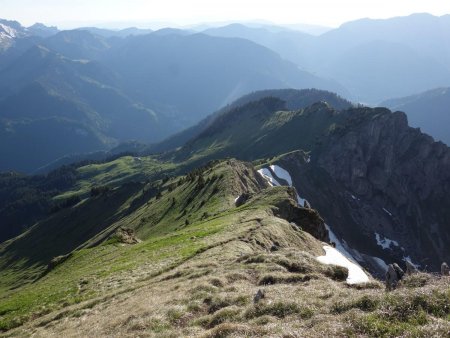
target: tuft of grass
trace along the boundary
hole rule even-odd
[[[386,308],[391,310],[389,317],[395,319],[402,320],[415,313],[423,309],[426,313],[435,317],[446,318],[450,313],[450,289],[442,290],[443,291],[435,290],[429,294],[422,293],[406,296],[397,295],[389,297],[388,299]]]
[[[223,323],[228,322],[238,321],[241,317],[241,311],[239,308],[232,306],[234,307],[230,307],[224,308],[211,315],[204,317],[202,321],[201,320],[202,325],[206,328],[212,328],[218,325]]]
[[[174,309],[174,308],[168,310],[166,315],[168,320],[171,324],[178,324],[181,320],[185,314],[184,312],[179,309]]]
[[[351,309],[356,308],[366,312],[371,312],[375,310],[379,307],[380,301],[379,299],[366,295],[365,295],[357,299],[349,302],[340,302],[334,303],[330,311],[337,314],[345,312]]]
[[[159,319],[152,318],[148,324],[146,328],[147,329],[151,332],[156,333],[162,333],[170,329],[170,325],[163,321]]]
[[[402,279],[401,284],[403,286],[410,288],[414,288],[423,287],[429,283],[433,278],[431,275],[424,273],[414,273],[416,274],[409,275]]]
[[[245,318],[251,319],[268,315],[273,316],[279,318],[284,318],[290,315],[299,315],[303,319],[307,319],[312,317],[314,313],[311,309],[305,307],[301,307],[297,304],[292,302],[285,302],[279,301],[272,304],[257,304],[252,307],[245,312]]]
[[[325,275],[336,281],[345,281],[348,277],[348,269],[344,267],[333,265],[329,265],[325,271]]]
[[[264,276],[259,280],[258,285],[264,285],[285,284],[289,284],[302,283],[310,281],[312,279],[317,279],[318,277],[314,275],[310,274],[311,275],[295,274],[277,274],[271,273],[273,274],[268,274]]]
[[[267,259],[264,255],[258,254],[260,255],[256,255],[244,256],[237,261],[244,261],[244,263],[248,264],[263,263],[267,261]]]
[[[314,271],[314,267],[309,264],[302,263],[293,261],[286,259],[280,259],[276,261],[277,264],[286,268],[289,272],[296,273],[310,273]]]
[[[232,283],[243,280],[247,280],[249,279],[245,274],[236,272],[228,274],[225,276],[228,282],[231,283]]]
[[[418,326],[426,324],[427,322],[426,314],[422,311],[417,313],[406,322],[393,322],[384,318],[378,314],[370,314],[366,316],[360,317],[353,322],[353,327],[356,332],[357,333],[372,337],[396,337],[403,336],[405,332],[408,332],[410,336],[420,337]],[[349,335],[354,335],[354,331]]]
[[[426,325],[435,322],[437,318],[448,321],[450,317],[450,289],[443,290],[433,289],[432,291],[425,289],[418,293],[403,292],[409,289],[399,290],[391,294],[387,294],[376,303],[372,303],[366,299],[360,299],[354,303],[355,307],[375,310],[369,314],[357,317],[352,319],[352,335],[357,334],[362,334],[370,336],[383,337],[403,336],[407,332],[409,336],[425,337],[432,336],[431,332],[424,332]]]
[[[257,317],[254,321],[254,323],[258,325],[265,325],[269,323],[273,320],[273,317],[272,317],[268,315],[263,315],[265,316]]]
[[[208,309],[208,313],[212,314],[221,309],[227,307],[234,305],[239,306],[243,306],[248,304],[249,302],[249,297],[241,295],[240,296],[234,297],[209,297],[205,298],[203,302],[207,305]]]
[[[213,278],[209,280],[209,283],[214,286],[218,288],[221,288],[225,286],[225,282],[222,279],[218,278]]]
[[[223,338],[235,336],[250,337],[262,337],[267,336],[267,331],[260,328],[251,327],[246,325],[230,323],[224,323],[219,325],[214,328],[203,337],[208,338]]]

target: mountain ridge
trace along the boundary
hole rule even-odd
[[[210,113],[243,94],[262,88],[285,87],[319,87],[345,91],[341,86],[330,80],[323,79],[299,69],[270,50],[247,40],[217,38],[185,32],[181,34],[166,30],[124,37],[103,37],[87,30],[58,31],[45,37],[16,39],[14,46],[0,56],[0,97],[4,103],[0,115],[9,117],[2,121],[3,147],[8,149],[19,143],[25,128],[20,116],[26,115],[31,120],[35,114],[31,105],[27,108],[24,102],[30,101],[30,94],[35,97],[39,94],[40,116],[54,115],[57,109],[61,111],[61,116],[52,119],[52,129],[60,123],[61,118],[65,119],[63,128],[71,135],[70,142],[80,138],[76,131],[81,129],[90,136],[80,141],[87,146],[78,147],[68,147],[65,153],[52,148],[53,141],[47,144],[49,156],[43,153],[42,160],[26,161],[27,156],[14,160],[14,149],[9,152],[10,163],[4,163],[0,170],[16,170],[31,172],[61,157],[86,152],[107,151],[121,142],[134,141],[155,143],[197,122]],[[33,128],[43,121],[26,121],[26,130],[33,142],[33,135],[40,134],[38,126],[33,134]],[[75,120],[72,127],[66,117],[75,109],[80,119]],[[36,81],[48,92],[30,93]],[[16,109],[9,109],[15,100],[24,109],[15,117]],[[55,97],[62,101],[60,107],[55,109]],[[23,147],[19,147],[15,153],[23,153]],[[43,142],[39,139],[34,139],[36,145]],[[76,105],[73,109],[65,110],[69,106]],[[82,128],[87,120],[89,127]],[[222,69],[228,69],[225,75]],[[45,102],[51,102],[47,108]],[[8,129],[8,124],[15,127]]]
[[[412,95],[407,97],[388,100],[381,103],[383,105],[395,110],[405,111],[412,126],[420,128],[435,138],[447,144],[450,144],[450,137],[446,127],[450,121],[450,111],[448,107],[450,96],[449,88],[444,87],[430,90],[416,95]]]

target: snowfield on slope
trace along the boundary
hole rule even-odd
[[[317,257],[318,261],[325,264],[331,264],[347,268],[348,270],[348,277],[346,281],[349,284],[356,284],[365,283],[369,282],[369,278],[360,266],[352,262],[340,252],[336,249],[328,245],[322,247],[325,251],[325,256],[321,256]]]
[[[276,165],[271,165],[270,167],[273,172],[274,172],[276,176],[284,180],[288,183],[289,187],[293,185],[291,177],[289,173],[284,169]]]
[[[261,168],[263,169],[259,169],[258,172],[271,186],[280,186],[279,182],[274,178],[273,178],[272,174],[269,169],[265,168]]]
[[[330,241],[336,243],[336,249],[329,246],[323,246],[327,255],[316,258],[321,262],[327,264],[334,264],[348,268],[349,274],[347,281],[348,284],[364,283],[370,281],[367,275],[359,264],[355,262],[354,257],[345,248],[327,224],[324,224],[329,233]],[[263,168],[257,171],[262,177],[268,181],[271,186],[280,186],[280,183],[273,177],[272,172],[279,178],[284,180],[291,186],[293,186],[293,182],[291,176],[288,171],[277,165],[271,165],[270,168]],[[297,194],[297,198],[299,205],[304,206],[306,200],[301,197]]]
[[[293,186],[292,179],[289,173],[284,169],[276,165],[271,165],[270,168],[275,174],[278,177],[286,181],[291,187]],[[268,181],[271,186],[280,186],[281,184],[274,178],[273,177],[272,173],[269,169],[265,168],[258,170],[258,172],[262,177]],[[305,206],[305,202],[306,200],[301,197],[300,197],[297,192],[297,202],[298,202],[300,206],[304,207]]]

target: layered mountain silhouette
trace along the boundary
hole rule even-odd
[[[271,88],[311,88],[326,89],[357,101],[377,103],[386,98],[399,97],[450,84],[448,33],[448,16],[436,17],[424,14],[387,20],[361,20],[348,23],[317,37],[288,29],[264,27],[258,28],[235,24],[219,28],[212,28],[200,34],[185,30],[165,29],[154,32],[136,29],[113,31],[89,28],[58,32],[54,27],[36,25],[26,28],[14,21],[2,21],[2,51],[0,55],[2,136],[9,163],[2,163],[1,170],[32,171],[64,156],[109,149],[123,142],[131,140],[155,143],[198,122],[213,111],[252,91]],[[47,121],[32,121],[37,116],[44,118],[52,117],[53,129],[63,122],[64,134],[72,135],[67,143],[72,145],[53,151],[51,146],[42,157],[33,150],[37,160],[24,156],[16,163],[10,155],[23,153],[23,148],[14,148],[22,143],[14,139],[27,132],[30,142]],[[56,142],[61,134],[48,132],[49,140],[36,139],[36,150]],[[39,115],[32,111],[25,112],[29,94],[39,105]],[[417,31],[412,40],[409,29],[413,25]],[[425,128],[425,120],[411,125]],[[16,113],[14,102],[20,102],[20,112]],[[89,118],[80,119],[88,110]],[[81,109],[84,113],[69,113]],[[444,125],[445,121],[436,120],[438,124]],[[47,108],[43,102],[51,102]],[[34,134],[34,125],[39,126]]]
[[[397,110],[405,112],[408,116],[408,120],[411,126],[421,128],[424,132],[445,143],[448,145],[450,144],[450,133],[448,127],[450,124],[450,88],[439,88],[402,98],[390,99],[379,104],[385,106],[393,110]]]
[[[57,32],[53,29],[43,26],[34,26],[27,29],[14,22],[9,29],[8,45],[0,55],[0,90],[0,115],[2,119],[2,154],[7,155],[0,170],[16,170],[30,172],[62,156],[110,149],[120,143],[132,140],[143,142],[157,142],[178,131],[196,123],[207,115],[244,94],[258,89],[273,88],[322,88],[346,94],[346,90],[335,82],[323,79],[301,70],[272,51],[247,40],[222,38],[176,30],[166,29],[150,33],[132,29],[115,34],[87,29]],[[67,140],[61,143],[61,135],[67,135]],[[39,149],[45,149],[45,154],[40,154]],[[34,33],[38,30],[47,32]],[[31,143],[33,147],[25,148]]]
[[[0,116],[2,125],[0,153],[8,160],[2,162],[1,170],[11,170],[30,171],[58,158],[71,153],[90,152],[115,146],[120,139],[124,141],[130,138],[147,141],[154,141],[164,136],[169,130],[160,118],[150,109],[133,101],[116,86],[114,78],[109,70],[95,62],[77,61],[65,57],[42,46],[34,46],[8,67],[1,72],[0,88],[2,92],[0,104]]]
[[[229,36],[246,38],[271,48],[284,57],[304,68],[323,76],[335,79],[344,85],[351,92],[353,100],[366,103],[375,104],[390,97],[405,96],[441,86],[449,86],[450,76],[450,35],[450,15],[438,17],[427,14],[415,14],[410,16],[382,20],[362,19],[344,24],[319,36],[314,36],[290,32],[277,33],[271,32],[263,32],[259,29],[236,25],[232,25],[216,29],[208,29],[205,33],[220,36]]]
[[[336,83],[319,78],[309,73],[299,70],[295,65],[280,58],[277,54],[266,48],[246,40],[210,37],[202,34],[185,35],[181,34],[162,34],[158,31],[150,35],[132,37],[109,53],[104,61],[106,65],[119,73],[122,79],[140,100],[149,105],[165,105],[167,111],[183,122],[189,124],[241,96],[253,90],[272,88],[315,88],[326,89],[345,94],[345,90]]]

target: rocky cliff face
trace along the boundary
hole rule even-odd
[[[276,205],[277,209],[274,211],[274,215],[288,221],[288,222],[293,223],[319,240],[328,243],[330,240],[328,230],[326,229],[324,221],[316,210],[300,206],[296,200],[296,191],[292,188],[288,188],[288,192],[291,198],[282,200]]]
[[[377,256],[386,262],[411,260],[423,269],[437,270],[441,262],[450,260],[450,252],[446,249],[450,240],[450,149],[442,143],[434,142],[432,138],[408,126],[405,114],[399,112],[393,113],[386,109],[371,109],[361,108],[342,112],[345,121],[342,125],[336,126],[324,142],[314,149],[311,154],[311,163],[307,163],[301,153],[295,153],[287,156],[282,160],[294,177],[294,184],[301,194],[310,201],[332,227],[339,237],[345,239],[348,248],[356,258],[369,262],[376,268],[380,261],[372,258]]]

